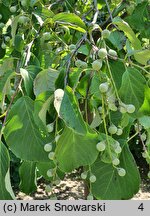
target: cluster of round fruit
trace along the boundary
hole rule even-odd
[[[8,36],[4,36],[4,39],[1,45],[2,50],[3,49],[6,49],[7,45],[10,41],[11,38]]]
[[[125,104],[121,102],[120,104],[119,102],[119,106],[118,108],[115,104],[115,101],[110,101],[106,99],[109,110],[114,111],[119,111],[123,114],[127,113],[131,114],[135,112],[135,106],[132,104]],[[102,108],[100,105],[98,108],[100,114],[102,114]]]
[[[108,129],[108,132],[112,135],[114,135],[115,134],[119,136],[122,135],[123,131],[124,130],[120,127],[117,127],[113,124],[111,124]]]
[[[109,91],[109,83],[107,82],[103,82],[105,83],[101,83],[99,86],[99,89],[102,94],[104,94],[105,93],[108,97],[107,102],[110,110],[115,111],[117,111],[118,110],[115,104],[115,97],[113,93],[111,92],[112,90],[109,92],[107,91]],[[119,111],[122,113],[130,113],[130,114],[134,112],[135,112],[135,106],[132,104],[124,104],[124,103],[120,101],[119,104]],[[110,96],[111,93],[113,96],[113,100],[109,98]],[[108,93],[108,95],[106,94]]]
[[[75,66],[82,69],[86,69],[87,67],[87,63],[83,61],[78,59],[78,60],[75,61]]]
[[[17,5],[12,5],[12,7],[11,5],[9,9],[11,13],[15,13],[17,10]],[[26,7],[28,6],[28,0],[20,0],[20,2],[21,6]]]
[[[125,169],[116,167],[117,166],[120,164],[119,155],[121,153],[122,149],[119,142],[117,141],[113,142],[110,142],[111,146],[110,145],[111,150],[112,162],[111,160],[112,165],[116,168],[119,176],[124,176],[126,173]],[[96,149],[100,152],[104,152],[107,148],[107,141],[105,140],[103,140],[99,142],[96,145]]]
[[[88,178],[89,176],[89,180],[92,184],[93,183],[96,181],[96,176],[94,174],[90,173],[88,172],[90,171],[83,171],[85,172],[81,173],[81,178],[84,180]]]
[[[4,23],[0,21],[0,29],[4,29],[2,28],[6,25]],[[4,15],[0,14],[0,20],[4,17],[2,16]]]
[[[50,160],[54,160],[55,152],[52,151],[53,148],[52,143],[48,143],[44,145],[44,150],[47,152],[49,152],[48,157]]]
[[[118,56],[116,51],[111,49],[108,50],[108,53],[106,48],[100,48],[98,51],[98,55],[99,59],[94,60],[92,64],[92,68],[97,71],[99,71],[102,67],[103,63],[102,65],[104,59],[108,56],[110,56],[114,58],[114,57],[117,58],[117,56]]]

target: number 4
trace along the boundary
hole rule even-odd
[[[143,211],[144,209],[143,203],[141,203],[138,208],[139,210]]]

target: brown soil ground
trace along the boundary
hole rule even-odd
[[[37,192],[29,195],[27,195],[21,192],[17,192],[16,195],[18,200],[41,200],[56,199],[56,196],[58,200],[75,200],[84,199],[84,183],[76,177],[74,173],[70,174],[71,175],[66,176],[64,180],[60,182],[60,184],[54,187],[53,192],[53,194],[45,192],[45,188],[46,184],[44,183],[39,183],[38,187]],[[139,192],[131,199],[136,200],[150,200],[150,179],[148,179],[142,181],[141,186]]]

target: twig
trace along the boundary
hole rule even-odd
[[[109,5],[107,0],[105,0],[106,5],[110,16],[111,22],[113,20],[112,13],[111,13]]]
[[[98,8],[97,7],[97,0],[94,0],[94,7],[95,13],[93,19],[92,24],[95,24],[97,21],[98,16],[99,12]]]
[[[69,74],[70,70],[71,61],[74,56],[75,55],[77,51],[80,47],[82,44],[85,39],[86,41],[87,34],[86,32],[78,42],[77,41],[76,48],[72,53],[68,61],[66,62],[67,66],[66,70],[66,74],[64,82],[64,86],[66,86],[68,83]]]
[[[112,22],[113,17],[117,16],[118,14],[126,8],[127,4],[128,3],[124,0],[122,0],[122,1],[118,6],[118,7],[113,10],[111,14],[111,12],[108,13],[110,14],[107,20],[102,23],[101,26],[102,28],[106,28],[107,25],[111,22]],[[113,24],[116,28],[118,26],[116,26]],[[123,15],[122,13],[121,18]],[[109,10],[110,12],[110,7]],[[107,3],[108,5],[108,2]],[[109,8],[109,5],[108,6]]]

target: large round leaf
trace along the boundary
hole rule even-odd
[[[14,199],[14,195],[12,191],[11,185],[10,184],[9,169],[9,165],[10,161],[8,151],[4,144],[1,141],[0,143],[0,200],[9,200]]]
[[[146,83],[145,79],[139,71],[134,68],[130,68],[129,66],[125,72],[122,77],[122,83],[121,87],[119,91],[119,94],[123,102],[127,104],[132,104],[136,107],[136,111],[140,108],[144,101],[144,97],[145,81]]]
[[[90,165],[96,160],[98,153],[96,149],[96,144],[98,141],[97,135],[88,133],[83,135],[77,133],[69,128],[65,128],[65,129],[58,141],[56,148],[56,151],[55,156],[58,162],[59,167],[62,171],[67,172],[71,171],[80,166]]]
[[[20,190],[27,194],[31,193],[32,192],[36,191],[37,186],[36,181],[36,162],[26,161],[24,161],[21,165],[19,169],[20,179],[21,180],[20,183],[19,188],[20,186]],[[28,176],[27,174],[28,172]]]
[[[35,79],[34,82],[34,93],[36,96],[43,92],[50,90],[48,91],[54,91],[55,87],[55,82],[58,76],[58,71],[50,68],[44,70],[39,73],[38,74]]]
[[[33,102],[29,97],[25,96],[25,97],[20,98],[13,106],[8,116],[6,126],[4,132],[5,139],[7,144],[15,155],[20,158],[24,160],[35,161],[48,161],[48,157],[46,152],[45,152],[43,147],[45,143],[46,143],[50,140],[46,137],[41,135],[41,134],[37,126],[34,122],[33,113]]]
[[[60,111],[60,115],[61,117],[64,121],[67,126],[67,127],[71,128],[77,132],[83,134],[87,132],[87,128],[80,111],[78,103],[73,91],[68,85],[65,90],[63,99],[61,104]]]

